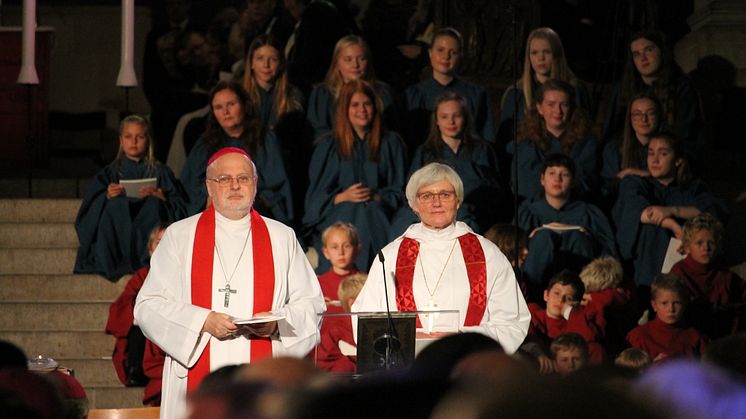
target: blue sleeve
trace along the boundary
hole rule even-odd
[[[282,153],[278,142],[272,131],[268,131],[261,146],[258,148],[255,160],[259,174],[257,197],[258,211],[283,223],[290,224],[294,218],[293,209],[292,194],[287,174],[283,164]]]
[[[624,177],[620,183],[619,194],[616,202],[612,209],[612,217],[617,230],[616,239],[620,255],[624,260],[628,260],[633,257],[639,231],[642,223],[640,219],[643,210],[647,207],[651,205],[644,179],[634,175]]]
[[[583,195],[591,194],[599,189],[598,166],[598,145],[595,139],[587,136],[584,140],[574,146],[573,157],[576,167],[576,184]]]
[[[532,232],[537,227],[544,224],[543,223],[539,215],[534,211],[535,209],[531,202],[526,199],[518,208],[516,216],[516,225],[528,234]]]
[[[189,154],[182,170],[180,179],[187,197],[186,211],[188,216],[196,214],[204,210],[207,198],[207,194],[205,182],[206,174],[205,172],[208,158],[207,153],[207,147],[203,138],[200,138],[194,146]]]
[[[480,87],[477,93],[477,114],[474,119],[475,123],[475,126],[479,128],[482,139],[489,143],[495,143],[497,136],[495,119],[494,118],[494,113],[486,90]]]
[[[171,169],[167,165],[159,164],[158,169],[158,185],[163,191],[166,198],[165,204],[168,214],[169,221],[174,222],[187,217],[187,199],[181,186],[175,177]]]
[[[336,145],[336,140],[330,137],[325,137],[314,148],[308,170],[309,184],[305,200],[303,222],[304,227],[312,227],[322,222],[328,212],[334,205],[334,197],[343,190],[339,183],[340,167],[340,157]]]
[[[616,242],[613,230],[609,221],[600,209],[594,205],[589,204],[587,207],[588,214],[590,221],[589,231],[592,236],[600,245],[602,250],[602,254],[618,258]]]
[[[404,199],[405,173],[405,163],[404,159],[405,151],[404,144],[400,136],[393,132],[389,131],[382,136],[381,147],[379,157],[380,161],[379,163],[385,171],[385,184],[381,185],[378,191],[382,199],[382,203],[390,215],[401,206]]]
[[[307,113],[307,118],[314,131],[315,139],[332,132],[335,117],[334,112],[336,108],[335,101],[329,89],[325,85],[321,84],[313,88],[309,97]]]
[[[79,241],[79,247],[76,262],[76,271],[86,271],[92,269],[94,262],[94,252],[93,245],[98,229],[99,221],[108,201],[106,195],[107,189],[109,184],[119,182],[109,165],[98,172],[90,182],[87,187],[75,220],[75,227]],[[89,269],[79,269],[85,267],[92,267]]]
[[[517,195],[524,198],[533,198],[541,191],[540,178],[543,157],[541,153],[529,140],[525,141],[520,141],[516,144],[508,144],[508,152],[513,151],[517,154],[516,158],[511,159],[511,172],[510,172],[512,188]],[[515,167],[517,164],[517,179]]]
[[[523,106],[523,96],[520,89],[518,89],[514,86],[508,87],[503,96],[501,101],[500,118],[500,124],[509,119],[515,118],[518,114],[517,109]],[[518,108],[515,108],[517,104]]]

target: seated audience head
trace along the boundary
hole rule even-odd
[[[620,367],[630,369],[639,372],[641,372],[648,368],[652,364],[652,360],[646,352],[637,348],[627,348],[620,353],[616,358],[614,362],[615,365]]]
[[[473,130],[473,122],[467,101],[464,97],[457,93],[452,91],[448,91],[440,95],[436,100],[434,110],[432,113],[430,131],[426,143],[436,147],[445,140],[455,140],[462,141],[467,144],[471,144],[480,141]]]
[[[599,291],[607,289],[611,289],[619,287],[622,282],[624,274],[622,265],[616,258],[609,256],[603,256],[594,259],[583,268],[579,275],[585,287],[585,292],[590,292]]]
[[[253,204],[256,194],[256,184],[258,179],[255,166],[249,156],[243,149],[230,147],[226,147],[214,154],[208,161],[205,180],[209,197],[216,210],[222,215],[232,219],[239,219],[248,214]]]
[[[357,273],[344,278],[340,283],[338,289],[338,298],[345,312],[350,312],[355,300],[363,287],[367,278],[367,274]]]
[[[549,282],[544,292],[544,300],[546,303],[546,311],[548,316],[552,318],[561,318],[565,310],[576,305],[581,301],[582,297],[585,292],[585,288],[578,275],[568,270],[563,270],[552,277]]]
[[[543,163],[542,172],[540,176],[540,182],[544,190],[545,196],[560,199],[567,199],[571,192],[575,171],[575,165],[571,157],[559,153],[553,153],[546,157]]]
[[[433,72],[433,76],[437,79],[440,77],[454,77],[458,69],[463,49],[463,39],[460,33],[455,29],[450,27],[446,27],[438,30],[434,33],[432,42],[429,49],[429,57]]]
[[[672,133],[660,132],[653,135],[650,139],[648,146],[647,163],[651,176],[661,183],[667,185],[673,182],[685,185],[691,180],[691,174],[687,158],[684,152],[682,143]]]
[[[323,254],[331,263],[332,267],[337,274],[345,274],[354,268],[354,261],[360,250],[360,243],[358,233],[356,228],[353,224],[345,222],[336,222],[328,227],[324,230],[321,237]]]
[[[3,417],[16,417],[10,415],[10,412],[28,415],[19,417],[62,419],[67,419],[67,412],[60,389],[48,375],[30,371],[24,368],[8,368],[0,370],[0,406]]]
[[[466,332],[450,335],[439,339],[425,347],[416,357],[410,369],[411,376],[418,379],[437,380],[448,381],[454,369],[461,360],[472,354],[484,352],[493,352],[504,353],[502,346],[495,340],[482,334],[473,332]]]
[[[157,247],[170,223],[164,222],[154,227],[149,236],[148,243],[149,254],[152,256],[153,253]]]
[[[683,230],[682,246],[686,254],[696,262],[704,265],[708,265],[716,259],[723,237],[723,225],[716,217],[709,213],[701,213],[685,223]]]
[[[283,357],[269,358],[250,364],[243,364],[236,372],[236,379],[243,382],[266,383],[283,390],[295,390],[309,387],[325,379],[325,374],[306,359],[302,359],[286,356]]]
[[[653,281],[651,285],[651,307],[656,313],[657,318],[664,323],[669,324],[673,324],[677,323],[682,319],[688,300],[688,291],[686,286],[682,280],[675,274],[671,273],[659,274]]]
[[[702,359],[704,363],[715,365],[728,371],[743,382],[741,383],[746,383],[746,357],[743,355],[746,354],[746,332],[742,332],[716,340],[710,343],[706,348]]]
[[[526,233],[518,227],[509,223],[497,223],[484,233],[484,237],[496,245],[511,263],[512,266],[520,268],[528,255],[527,240]]]
[[[456,171],[446,164],[438,163],[431,163],[414,172],[408,181],[405,192],[410,207],[426,227],[439,230],[447,227],[455,223],[458,209],[463,201],[464,193],[463,183]]]
[[[555,371],[561,375],[567,375],[583,367],[587,364],[589,356],[589,351],[588,344],[582,336],[576,333],[563,333],[552,341],[550,348],[555,365]]]
[[[28,360],[22,349],[16,345],[10,342],[4,340],[0,340],[0,370],[11,368],[16,368],[27,369],[28,365]]]
[[[339,145],[339,151],[343,158],[350,158],[352,152],[355,136],[367,142],[371,157],[377,160],[381,137],[383,128],[381,118],[383,106],[380,98],[376,93],[372,84],[362,80],[353,80],[344,84],[340,91],[334,133]]]

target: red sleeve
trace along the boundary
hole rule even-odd
[[[121,294],[109,307],[109,315],[106,326],[105,332],[119,338],[126,338],[133,323],[134,317],[134,306],[137,295],[149,271],[149,267],[144,267],[133,273]]]
[[[149,380],[144,390],[143,399],[143,405],[160,406],[163,368],[165,360],[165,352],[147,338],[145,344],[145,349],[143,357],[143,369],[144,373],[149,379]]]
[[[356,369],[356,365],[354,357],[343,355],[339,347],[339,341],[345,341],[354,346],[354,340],[352,334],[352,327],[350,317],[329,317],[325,318],[320,331],[321,336],[319,344],[316,349],[316,366],[320,369],[337,373],[353,373]]]

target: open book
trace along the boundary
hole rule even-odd
[[[679,253],[678,249],[681,247],[682,241],[674,237],[673,236],[670,240],[665,256],[665,258],[662,266],[661,273],[669,273],[674,264],[686,257],[686,255]]]
[[[141,179],[136,179],[120,180],[119,184],[123,186],[125,190],[126,196],[129,198],[140,198],[140,189],[146,187],[150,187],[157,188],[157,178],[143,178]]]
[[[534,231],[546,230],[550,230],[559,233],[570,231],[581,231],[583,227],[575,225],[566,225],[562,226],[551,224],[545,224],[538,228]]]
[[[233,323],[237,325],[252,324],[268,323],[268,322],[281,320],[285,318],[285,315],[281,312],[273,312],[268,315],[264,316],[258,316],[246,319],[233,319]]]

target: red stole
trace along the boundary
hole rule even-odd
[[[191,283],[191,294],[192,304],[203,308],[212,309],[212,303],[213,283],[212,279],[215,241],[215,208],[211,206],[201,214],[197,224],[192,260]],[[274,266],[270,238],[266,224],[260,215],[252,209],[250,214],[251,218],[254,284],[253,297],[253,313],[271,311],[275,283],[274,278]],[[210,371],[210,346],[209,341],[202,354],[195,365],[188,371],[187,392],[191,393]],[[270,338],[253,338],[251,342],[250,359],[246,362],[253,362],[272,356],[272,346]]]
[[[483,250],[476,235],[468,233],[458,237],[464,260],[470,285],[470,295],[468,307],[463,326],[478,326],[483,318],[487,303],[486,286],[486,264]],[[418,311],[413,294],[413,276],[416,262],[419,252],[419,242],[413,239],[404,237],[398,251],[396,263],[396,273],[395,278],[397,307],[399,311]],[[417,318],[417,327],[422,327],[419,317]]]

